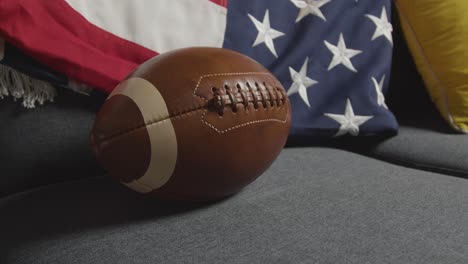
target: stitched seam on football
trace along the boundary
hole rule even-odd
[[[124,136],[132,133],[135,132],[140,129],[160,123],[164,121],[169,120],[172,118],[176,118],[186,116],[198,111],[205,110],[205,106],[202,106],[202,107],[179,113],[174,115],[170,115],[166,117],[156,120],[150,121],[150,122],[127,129],[118,133],[112,134],[100,140],[99,143],[100,144],[110,141],[121,136]]]

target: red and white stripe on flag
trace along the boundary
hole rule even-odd
[[[223,43],[227,15],[226,0],[150,0],[128,1],[100,0],[89,1],[75,0],[1,0],[0,5],[0,33],[6,40],[47,65],[71,78],[109,92],[139,64],[158,54],[178,48],[193,46],[206,46],[221,47]]]

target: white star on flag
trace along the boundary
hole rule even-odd
[[[324,21],[326,21],[326,18],[320,9],[322,6],[330,2],[332,0],[291,0],[291,1],[294,5],[300,9],[297,19],[296,18],[296,23],[303,19],[305,17],[310,14],[318,17]]]
[[[372,41],[378,38],[379,37],[384,36],[393,46],[393,41],[392,34],[393,28],[392,24],[388,21],[387,14],[385,6],[384,6],[381,13],[381,17],[380,18],[369,14],[365,15],[375,24],[376,28],[376,29],[372,37]]]
[[[273,41],[274,39],[284,35],[284,33],[271,28],[270,23],[269,14],[269,10],[267,9],[263,19],[263,22],[261,22],[254,17],[250,14],[248,14],[248,16],[251,20],[258,31],[258,34],[255,41],[252,46],[253,47],[254,47],[264,42],[268,49],[272,52],[275,57],[278,57]]]
[[[290,96],[293,94],[298,93],[303,101],[309,108],[311,107],[309,101],[307,94],[307,88],[308,88],[318,83],[318,82],[312,79],[307,76],[307,69],[308,59],[307,57],[299,72],[297,72],[291,67],[289,67],[289,70],[293,83],[289,89],[288,90],[287,95]]]
[[[340,124],[339,130],[335,136],[338,137],[349,133],[353,136],[359,136],[359,126],[361,125],[373,117],[374,116],[363,116],[355,115],[349,97],[346,103],[346,107],[344,115],[333,114],[329,113],[325,113],[324,115],[334,120]]]
[[[383,106],[384,108],[388,109],[388,108],[385,102],[385,98],[383,92],[383,88],[385,80],[386,75],[383,75],[383,76],[380,81],[381,82],[377,82],[377,81],[373,76],[372,79],[375,89],[377,96],[377,103],[379,106]]]
[[[343,35],[344,34],[340,33],[338,44],[336,46],[331,44],[327,41],[324,41],[325,44],[330,51],[333,55],[333,57],[328,68],[329,71],[338,65],[343,64],[345,67],[354,72],[358,72],[357,71],[354,67],[351,61],[351,58],[363,52],[361,50],[347,49],[344,39]]]

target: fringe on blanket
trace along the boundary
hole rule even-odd
[[[85,84],[76,82],[77,81],[70,80],[66,88],[67,88],[77,93],[78,93],[89,96],[91,93],[93,89],[93,88]]]
[[[12,96],[15,101],[21,99],[22,99],[22,105],[26,108],[34,108],[37,103],[41,105],[48,101],[52,102],[57,93],[56,89],[50,84],[46,82],[32,78],[9,67],[4,65],[0,65],[0,98],[2,99],[7,96]]]
[[[22,105],[26,108],[35,108],[37,104],[42,105],[47,102],[53,102],[57,92],[56,88],[51,84],[47,82],[33,78],[18,71],[10,67],[0,64],[0,99],[9,96],[13,97],[14,100],[22,100]],[[91,91],[91,87],[71,81],[70,81],[67,88],[82,94],[89,95]]]

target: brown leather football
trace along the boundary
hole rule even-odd
[[[261,175],[272,163],[285,145],[290,126],[290,103],[280,82],[264,67],[248,57],[233,51],[217,48],[186,48],[159,55],[145,62],[115,88],[98,113],[91,134],[91,145],[98,159],[109,173],[130,188],[138,192],[149,193],[168,199],[201,201],[222,198],[235,193]]]

